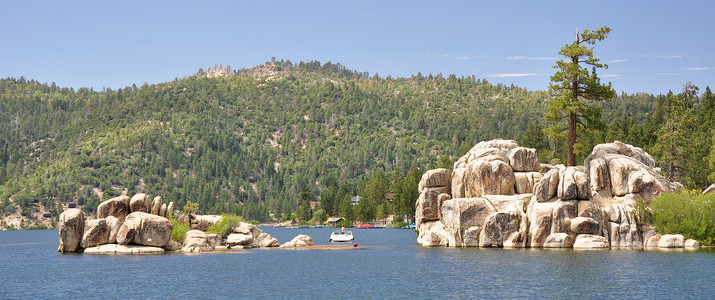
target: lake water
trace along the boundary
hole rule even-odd
[[[0,298],[111,298],[135,299],[156,298],[250,298],[271,299],[288,297],[301,299],[352,298],[518,298],[684,298],[715,299],[715,252],[712,248],[693,251],[650,251],[628,250],[585,251],[534,249],[424,248],[415,244],[415,231],[402,229],[353,229],[356,240],[365,250],[296,250],[254,249],[231,253],[194,255],[176,254],[138,256],[62,254],[56,252],[58,241],[57,230],[0,232]],[[299,234],[308,234],[319,244],[328,244],[329,228],[307,229],[261,228],[284,243]]]

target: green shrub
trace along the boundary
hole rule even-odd
[[[653,225],[655,225],[657,232],[663,234],[681,234],[688,238],[695,239],[704,245],[715,245],[715,193],[703,195],[696,192],[683,191],[678,193],[666,194],[654,199],[651,203]]]
[[[311,221],[315,224],[321,224],[327,220],[327,214],[325,210],[321,208],[317,208],[319,209],[316,209],[313,215],[313,217]]]
[[[347,220],[342,220],[336,224],[336,227],[353,227],[353,223],[351,221]]]
[[[26,230],[45,230],[49,229],[46,225],[42,224],[38,224],[40,225],[37,225],[26,228]]]
[[[395,228],[402,228],[409,225],[408,223],[404,222],[393,222],[390,226],[390,227]]]
[[[234,214],[230,215],[224,213],[221,220],[207,229],[207,233],[211,233],[218,234],[222,236],[228,236],[231,232],[233,228],[243,222],[243,218]]]
[[[307,225],[316,225],[315,221],[312,220],[308,221],[307,221],[303,220],[305,221],[300,221],[298,225],[300,226]]]
[[[282,220],[283,222],[287,221],[291,221],[295,220],[295,216],[294,216],[290,213],[286,215]]]
[[[172,216],[169,218],[173,226],[172,231],[172,239],[178,242],[183,242],[185,235],[190,229],[190,224],[187,222],[183,223],[183,224],[178,222],[174,216]]]

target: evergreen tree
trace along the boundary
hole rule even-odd
[[[378,204],[375,210],[375,218],[379,220],[383,220],[387,217],[388,213],[385,202]]]
[[[666,113],[665,120],[660,129],[656,132],[657,138],[657,142],[654,148],[655,154],[659,161],[663,162],[667,165],[664,169],[670,181],[682,181],[686,180],[686,172],[691,161],[687,148],[690,147],[689,142],[689,134],[688,130],[692,125],[694,120],[692,111],[697,95],[697,87],[687,84],[685,84],[682,94],[676,95],[669,93],[665,100]]]
[[[348,197],[341,199],[339,202],[339,216],[347,220],[355,220],[355,215],[353,205],[352,205],[349,197]]]
[[[447,169],[452,170],[453,166],[453,162],[450,156],[446,155],[440,155],[438,159],[438,163],[437,167],[439,168],[443,168]]]
[[[540,121],[537,119],[530,123],[524,132],[521,140],[519,145],[526,147],[535,148],[538,153],[544,153],[548,148],[548,141],[546,135],[544,134],[544,130],[543,126]]]
[[[370,178],[370,179],[365,182],[364,196],[360,201],[359,207],[360,211],[359,219],[364,222],[368,222],[378,217],[377,212],[378,207],[382,206],[383,208],[382,214],[384,211],[385,194],[387,190],[385,179],[381,170],[377,169]]]
[[[715,182],[715,96],[707,86],[701,98],[701,109],[698,123],[700,128],[701,138],[706,144],[700,149],[706,150],[704,161],[706,162],[703,167],[703,171],[707,178],[704,185]]]
[[[309,220],[312,218],[311,213],[310,202],[314,199],[311,191],[307,184],[304,184],[301,188],[299,196],[299,208],[297,213],[297,217],[302,220]]]
[[[403,200],[401,198],[400,211],[399,215],[407,215],[409,219],[413,219],[415,211],[415,204],[419,196],[418,189],[419,181],[421,180],[421,176],[423,172],[418,168],[413,168],[407,173],[403,187]]]
[[[549,109],[546,120],[552,123],[550,133],[552,139],[560,140],[562,136],[558,134],[561,130],[561,120],[567,119],[568,135],[568,166],[574,166],[576,162],[575,155],[577,139],[577,130],[579,126],[584,130],[597,130],[603,128],[603,123],[601,119],[601,109],[595,104],[600,101],[609,100],[615,96],[615,91],[611,88],[611,84],[603,85],[596,73],[597,68],[608,68],[607,64],[599,63],[600,59],[594,56],[592,48],[588,48],[585,44],[593,44],[606,38],[611,29],[605,26],[595,31],[586,30],[582,33],[576,32],[576,39],[572,44],[562,47],[559,53],[567,59],[558,61],[554,67],[559,70],[551,78],[550,88],[559,94],[555,98],[549,101]],[[591,71],[581,65],[582,63],[592,67]]]
[[[335,215],[337,211],[338,203],[337,195],[339,188],[336,180],[331,180],[327,188],[321,195],[321,207],[325,210],[328,215]]]
[[[395,167],[389,180],[389,191],[394,195],[391,203],[390,204],[390,214],[399,214],[400,210],[400,206],[404,201],[405,195],[403,189],[404,189],[405,179],[402,173]]]
[[[710,182],[715,182],[715,129],[710,130],[711,143],[710,152],[706,160],[708,163],[710,170],[711,170],[708,176],[709,183]]]

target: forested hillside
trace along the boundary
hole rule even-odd
[[[326,215],[338,215],[354,220],[368,220],[394,213],[401,216],[414,214],[417,184],[423,171],[438,165],[448,167],[478,141],[496,138],[516,139],[525,145],[538,148],[541,161],[559,162],[565,158],[564,141],[549,141],[543,133],[546,102],[553,97],[547,91],[528,91],[518,87],[493,84],[478,78],[418,74],[409,78],[387,78],[347,69],[339,64],[307,62],[274,61],[254,68],[235,71],[221,67],[171,82],[98,91],[60,87],[21,78],[0,80],[0,214],[9,215],[19,209],[25,217],[37,218],[39,212],[50,212],[54,219],[71,202],[76,202],[91,214],[99,202],[122,193],[160,195],[180,208],[189,201],[199,203],[200,213],[235,213],[247,219],[266,221],[293,217],[310,218],[309,201],[319,200]],[[665,173],[671,174],[691,188],[702,188],[715,168],[713,98],[708,88],[700,97],[694,87],[687,87],[682,93],[657,96],[645,94],[621,95],[603,105],[603,117],[609,125],[600,132],[590,132],[580,137],[582,144],[578,159],[582,161],[593,145],[605,141],[620,140],[643,148],[656,155]],[[361,206],[350,206],[351,195],[362,195]],[[394,201],[385,200],[385,193],[394,193]]]

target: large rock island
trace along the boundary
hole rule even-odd
[[[619,247],[683,247],[686,243],[681,237],[662,236],[677,242],[664,242],[651,226],[641,219],[652,199],[665,192],[672,192],[682,187],[680,183],[668,181],[655,166],[654,158],[639,148],[619,142],[597,145],[581,166],[570,167],[541,164],[535,149],[520,147],[515,141],[497,139],[479,143],[456,161],[453,170],[437,169],[426,171],[419,184],[420,195],[416,203],[417,242],[424,246],[477,247],[539,247],[589,249]]]
[[[214,215],[184,215],[174,208],[174,203],[164,204],[161,197],[150,198],[146,194],[140,193],[130,198],[126,196],[119,196],[103,202],[97,207],[97,218],[86,218],[82,210],[74,208],[64,211],[60,216],[60,222],[58,226],[59,240],[58,252],[81,252],[89,254],[155,254],[178,251],[190,253],[208,252],[218,250],[239,249],[283,246],[277,240],[251,223],[238,222],[225,236],[205,232],[207,228],[221,221],[223,217]],[[169,219],[174,215],[190,223],[192,230],[187,231],[182,241],[172,241],[173,224]],[[285,243],[283,247],[297,247],[312,246],[312,239],[307,236],[298,236],[299,242],[292,241]]]

